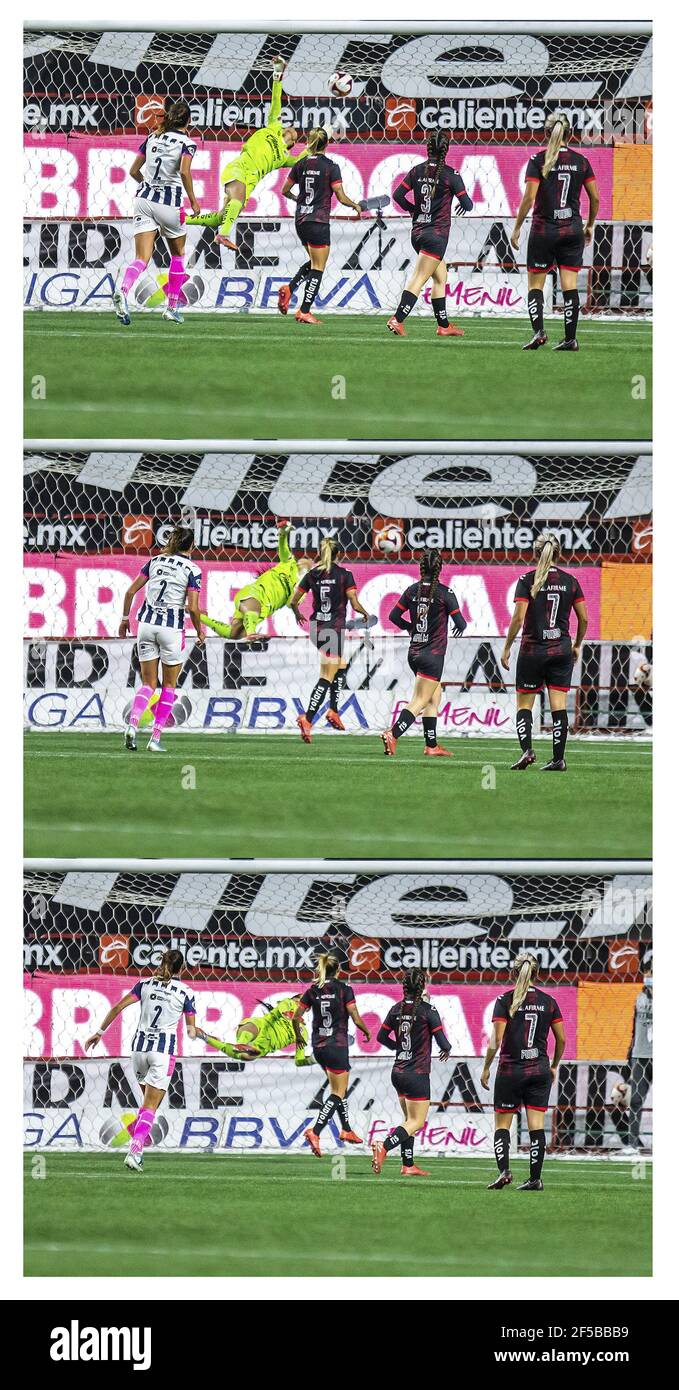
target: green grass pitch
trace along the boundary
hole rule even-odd
[[[299,325],[291,318],[212,314],[188,315],[181,328],[152,315],[137,314],[127,329],[110,312],[27,313],[25,337],[25,432],[28,437],[313,438],[643,440],[651,435],[651,324],[637,321],[583,321],[579,332],[580,354],[554,356],[550,347],[563,336],[560,316],[547,323],[551,346],[532,354],[518,350],[530,335],[527,320],[464,319],[465,339],[437,339],[433,318],[409,319],[405,341],[386,332],[384,316],[326,316],[318,328]],[[44,377],[46,398],[33,400],[34,377]],[[345,395],[337,400],[336,378],[345,378]],[[645,399],[638,399],[640,378],[645,381]]]
[[[125,1171],[120,1155],[49,1153],[42,1177],[31,1154],[25,1158],[25,1273],[29,1276],[203,1275],[226,1276],[645,1276],[651,1273],[651,1164],[584,1160],[546,1160],[543,1193],[519,1193],[516,1185],[495,1193],[486,1190],[496,1171],[494,1163],[476,1159],[437,1159],[425,1165],[432,1175],[427,1179],[401,1179],[398,1159],[389,1158],[379,1179],[371,1173],[369,1155],[347,1157],[345,1177],[333,1177],[333,1160],[301,1155],[229,1157],[200,1154],[147,1154],[143,1176]],[[526,1157],[513,1162],[515,1185],[529,1174]]]
[[[378,735],[318,735],[308,747],[291,735],[167,734],[167,755],[149,754],[141,737],[136,754],[124,751],[122,734],[28,734],[25,743],[25,849],[29,856],[186,857],[328,856],[351,857],[557,858],[648,857],[651,851],[651,751],[649,743],[569,741],[567,774],[541,774],[539,765],[551,758],[551,738],[536,739],[537,764],[523,774],[510,772],[519,746],[511,739],[458,738],[441,741],[455,753],[452,759],[425,759],[420,738],[402,738],[395,758],[385,759]]]

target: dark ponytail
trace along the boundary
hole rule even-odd
[[[418,967],[412,967],[404,972],[402,979],[403,989],[403,998],[400,1011],[400,1017],[413,1017],[422,999],[426,985],[426,975],[424,970]]]
[[[439,130],[431,133],[427,141],[427,177],[432,184],[432,197],[438,183],[447,155],[450,142],[450,133],[444,130]]]
[[[163,953],[160,966],[155,973],[155,977],[164,982],[168,982],[175,977],[181,974],[184,968],[185,963],[183,954],[177,950],[169,949]]]
[[[430,607],[436,592],[439,577],[442,566],[442,558],[440,552],[436,550],[429,550],[424,553],[420,561],[420,580],[418,585],[417,598],[418,605],[422,598],[426,598],[428,608]]]
[[[163,553],[171,555],[183,554],[192,548],[194,544],[194,533],[192,529],[185,527],[177,526],[172,531],[164,548]]]
[[[164,111],[159,120],[157,128],[158,133],[165,133],[184,128],[188,123],[190,116],[190,108],[187,102],[182,98],[166,106]]]

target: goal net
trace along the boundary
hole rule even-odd
[[[429,971],[429,994],[452,1042],[452,1058],[432,1061],[432,1110],[416,1145],[429,1156],[492,1156],[493,1098],[481,1087],[480,1076],[495,998],[511,985],[510,963],[526,947],[540,962],[540,985],[558,999],[567,1043],[547,1117],[548,1144],[553,1152],[612,1155],[629,1141],[630,1105],[642,1111],[640,1137],[646,1151],[652,1144],[652,1099],[649,1066],[632,1076],[628,1064],[636,999],[652,960],[650,875],[620,866],[494,865],[485,872],[407,872],[391,864],[368,873],[347,864],[280,873],[254,861],[246,873],[230,870],[227,860],[213,873],[154,871],[132,861],[109,872],[27,868],[25,876],[25,1145],[53,1150],[108,1149],[122,1145],[140,1098],[129,1058],[137,1008],[125,1009],[91,1055],[82,1046],[110,1008],[138,979],[150,976],[168,947],[183,951],[200,1024],[221,1039],[234,1039],[237,1023],[309,984],[317,952],[331,949],[339,958],[372,1038],[352,1037],[349,1103],[353,1126],[368,1144],[398,1123],[398,1104],[389,1080],[393,1056],[376,1042],[378,1026],[400,993],[401,971],[415,964]],[[328,1093],[321,1068],[296,1068],[291,1050],[247,1064],[233,1061],[179,1030],[176,1068],[152,1135],[156,1148],[223,1153],[291,1152],[303,1148],[303,1135]],[[338,1131],[331,1124],[322,1141],[327,1152],[340,1152]]]
[[[439,729],[449,733],[508,733],[514,728],[514,659],[508,674],[499,662],[518,578],[531,564],[534,540],[546,528],[560,536],[563,566],[577,573],[588,605],[589,629],[575,670],[569,708],[572,728],[583,734],[647,736],[651,727],[651,457],[640,453],[556,454],[509,445],[515,451],[413,454],[348,451],[262,454],[247,446],[230,453],[150,449],[141,441],[136,449],[29,448],[25,460],[25,675],[27,724],[32,730],[119,730],[125,725],[139,670],[134,640],[117,637],[124,593],[150,554],[159,550],[178,521],[192,527],[202,577],[201,605],[210,616],[228,621],[235,593],[277,560],[277,521],[289,519],[294,554],[317,557],[322,536],[336,536],[364,607],[378,618],[376,627],[346,634],[347,684],[339,709],[346,728],[355,733],[384,728],[412,692],[406,640],[388,620],[394,603],[418,573],[419,558],[432,545],[444,551],[443,580],[453,587],[469,625],[464,638],[449,642]],[[317,676],[318,653],[287,607],[263,623],[255,643],[226,642],[209,632],[204,647],[196,647],[188,619],[186,656],[173,713],[174,728],[194,732],[293,732]],[[316,728],[327,729],[323,709]]]
[[[585,26],[574,21],[570,28],[536,23],[512,34],[473,24],[390,31],[374,26],[339,32],[186,32],[54,27],[26,30],[24,81],[25,159],[25,306],[32,308],[107,308],[119,269],[131,259],[132,161],[169,100],[182,96],[190,103],[195,193],[204,211],[220,207],[220,175],[247,137],[267,122],[273,56],[285,56],[282,120],[305,133],[321,124],[333,132],[330,150],[352,199],[384,199],[383,207],[357,223],[337,204],[332,213],[332,249],[318,305],[328,312],[376,313],[391,310],[413,260],[409,220],[393,201],[393,190],[420,158],[428,135],[439,128],[451,132],[450,162],[460,171],[475,205],[470,217],[454,218],[447,252],[449,304],[454,314],[526,315],[525,227],[518,254],[509,243],[513,219],[521,200],[526,162],[540,144],[545,117],[556,108],[568,110],[576,138],[593,165],[601,194],[600,218],[581,273],[582,304],[589,312],[646,313],[651,305],[651,25]],[[278,289],[299,265],[301,250],[283,191],[284,170],[262,180],[236,226],[236,254],[216,245],[211,229],[188,228],[186,298],[191,309],[275,312]],[[135,286],[136,306],[152,309],[163,303],[162,280],[170,259],[159,237],[151,269]],[[332,96],[327,82],[337,69],[348,72],[354,82],[347,97]],[[545,303],[560,307],[559,291],[550,275]],[[414,312],[429,312],[424,297]]]

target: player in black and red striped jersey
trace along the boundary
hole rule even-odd
[[[483,1089],[490,1090],[490,1068],[499,1047],[500,1055],[494,1089],[495,1122],[494,1151],[500,1176],[488,1186],[493,1190],[501,1189],[512,1182],[509,1158],[511,1124],[514,1115],[525,1107],[530,1139],[530,1177],[518,1190],[543,1190],[542,1169],[545,1153],[544,1117],[548,1108],[550,1093],[565,1046],[565,1031],[559,1006],[554,998],[536,987],[533,982],[537,972],[537,958],[526,952],[515,960],[516,984],[497,999],[493,1013],[493,1036],[486,1052],[481,1079]],[[553,1057],[550,1062],[548,1051],[550,1031],[555,1041]]]
[[[515,605],[501,658],[502,666],[509,671],[511,647],[520,629],[522,633],[515,678],[517,701],[516,725],[521,754],[511,770],[524,770],[537,760],[532,745],[533,706],[537,694],[547,685],[552,719],[553,757],[541,770],[566,772],[565,752],[568,729],[567,701],[574,665],[579,656],[588,621],[586,602],[578,579],[553,563],[560,558],[560,543],[556,536],[545,533],[537,540],[534,550],[537,566],[519,578],[515,593]],[[576,613],[577,627],[575,643],[571,641],[569,623],[572,608]]]
[[[344,191],[340,166],[324,154],[329,138],[329,132],[319,128],[311,131],[308,138],[308,153],[298,160],[288,175],[282,191],[283,196],[295,202],[295,225],[298,236],[306,249],[308,258],[288,283],[279,289],[278,306],[280,313],[287,314],[292,295],[304,281],[305,285],[301,307],[295,314],[296,321],[315,325],[320,321],[310,312],[318,292],[330,250],[330,212],[333,195],[341,205],[352,208],[359,219],[363,210]]]
[[[359,1144],[363,1141],[353,1130],[350,1123],[346,1098],[350,1068],[348,1022],[349,1017],[366,1038],[370,1041],[370,1031],[358,1011],[354,991],[351,985],[339,979],[339,959],[332,954],[326,953],[317,956],[314,982],[302,994],[293,1023],[296,1035],[302,1041],[302,1018],[307,1009],[312,1009],[312,1050],[315,1059],[326,1073],[330,1094],[322,1106],[314,1125],[305,1131],[305,1138],[316,1157],[321,1157],[320,1134],[336,1111],[340,1121],[340,1140],[345,1143]]]
[[[437,324],[437,337],[463,336],[463,330],[449,323],[446,305],[447,268],[445,254],[451,226],[453,199],[457,200],[456,216],[462,215],[474,207],[459,173],[445,163],[451,135],[442,129],[430,134],[427,143],[427,159],[410,170],[392,195],[394,202],[412,217],[411,243],[417,255],[415,266],[395,313],[388,321],[387,328],[397,336],[405,336],[403,322],[413,309],[418,297],[428,280],[432,281],[431,303]]]
[[[403,1122],[384,1140],[372,1143],[372,1169],[378,1175],[389,1152],[401,1147],[403,1176],[430,1176],[414,1164],[414,1137],[425,1125],[430,1103],[430,1083],[432,1043],[436,1039],[440,1058],[445,1059],[450,1055],[451,1047],[438,1012],[424,998],[427,981],[425,971],[414,966],[403,974],[403,999],[391,1007],[378,1032],[378,1042],[395,1052],[391,1078],[403,1112]]]
[[[526,170],[526,186],[511,238],[512,245],[518,251],[521,227],[532,208],[532,219],[527,251],[528,287],[528,307],[533,333],[523,350],[535,350],[546,344],[547,336],[544,330],[544,286],[547,273],[558,266],[564,304],[564,338],[553,350],[578,351],[577,330],[580,303],[577,283],[584,256],[585,245],[591,241],[600,200],[595,174],[586,156],[569,147],[572,131],[567,113],[557,110],[545,122],[546,149],[540,151],[529,160]],[[587,195],[589,206],[587,222],[583,227],[580,204],[583,188]]]
[[[336,563],[340,548],[338,541],[327,536],[321,541],[319,561],[306,571],[291,599],[290,606],[299,625],[303,625],[304,619],[299,606],[309,592],[312,596],[313,607],[309,625],[309,635],[320,656],[320,676],[312,691],[305,714],[297,717],[297,723],[304,743],[311,743],[313,721],[327,695],[330,703],[325,719],[335,730],[344,731],[344,726],[338,711],[339,696],[346,683],[347,662],[343,652],[347,604],[366,621],[370,623],[370,617],[358,598],[355,580],[350,570]]]
[[[385,754],[392,757],[396,751],[396,740],[406,732],[418,716],[422,716],[426,756],[452,756],[449,750],[444,749],[437,743],[437,721],[442,691],[441,682],[447,647],[451,618],[455,636],[462,634],[467,626],[454,591],[438,581],[443,561],[440,552],[431,550],[424,553],[420,562],[420,580],[406,589],[389,615],[390,621],[410,635],[408,663],[415,676],[414,692],[408,705],[400,712],[391,728],[381,734]]]

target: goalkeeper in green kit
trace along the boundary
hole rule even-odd
[[[233,225],[260,181],[270,173],[283,167],[293,167],[307,152],[306,148],[298,155],[292,156],[290,150],[298,142],[299,136],[296,127],[284,127],[280,120],[282,100],[282,77],[285,70],[285,61],[277,56],[273,63],[273,77],[270,110],[267,126],[253,133],[244,143],[240,155],[223,170],[220,181],[224,184],[224,202],[220,212],[191,215],[186,217],[186,225],[204,225],[218,227],[216,242],[235,250],[236,246],[230,235]]]
[[[279,563],[263,572],[254,582],[243,587],[234,597],[234,612],[230,622],[222,622],[211,618],[206,614],[201,614],[202,623],[222,637],[233,640],[245,639],[252,640],[259,625],[277,611],[288,605],[300,578],[314,563],[308,558],[295,559],[289,545],[290,524],[280,527],[278,545]]]
[[[261,1017],[244,1018],[237,1027],[235,1043],[224,1042],[200,1029],[195,1033],[210,1045],[237,1061],[253,1061],[295,1045],[295,1066],[313,1065],[313,1058],[305,1055],[305,1045],[309,1036],[303,1026],[298,1042],[293,1024],[300,996],[281,999],[275,1006],[263,1005],[267,1012]]]

